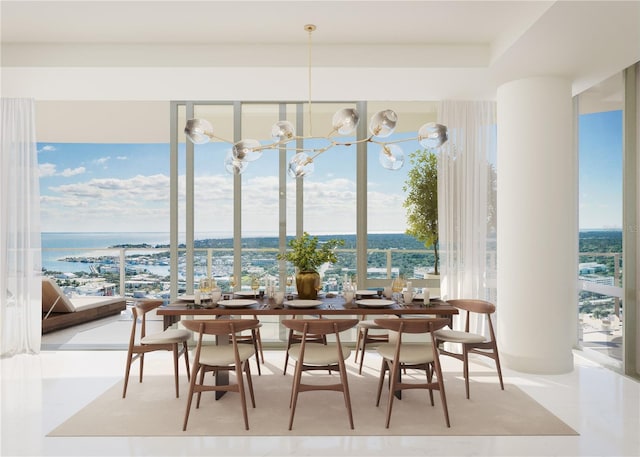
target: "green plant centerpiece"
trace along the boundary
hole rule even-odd
[[[324,263],[334,263],[338,260],[335,251],[336,248],[345,244],[344,240],[340,239],[330,239],[324,242],[320,242],[317,236],[312,236],[305,231],[302,236],[298,238],[291,239],[288,244],[290,250],[282,254],[277,255],[278,260],[286,260],[292,263],[296,268],[296,285],[299,299],[316,299],[320,283],[320,277],[318,270]]]

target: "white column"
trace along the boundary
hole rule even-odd
[[[533,77],[503,84],[497,91],[498,130],[497,233],[497,315],[499,351],[504,365],[515,370],[532,373],[563,373],[573,370],[572,348],[577,336],[577,255],[578,251],[577,154],[574,142],[571,86],[568,80],[558,77]]]

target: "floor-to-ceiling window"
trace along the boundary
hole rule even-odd
[[[579,162],[579,259],[578,271],[580,289],[578,302],[579,324],[579,345],[585,353],[608,365],[622,370],[635,357],[636,349],[627,346],[628,341],[636,341],[637,325],[633,324],[637,311],[637,302],[625,303],[625,289],[635,288],[637,261],[627,259],[624,247],[631,239],[633,247],[638,234],[633,221],[637,220],[637,194],[633,191],[637,185],[637,175],[628,168],[637,158],[636,141],[630,141],[629,135],[634,135],[627,126],[637,125],[637,111],[625,109],[632,95],[625,88],[624,74],[621,72],[579,94],[576,99],[577,113],[577,131]],[[635,80],[628,88],[638,88]]]

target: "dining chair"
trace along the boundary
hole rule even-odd
[[[354,359],[354,363],[358,363],[358,357],[360,354],[359,373],[360,375],[362,373],[363,363],[366,349],[368,344],[379,344],[389,342],[389,333],[381,333],[382,327],[376,324],[373,319],[366,319],[366,315],[361,315],[360,320],[357,325],[357,335]],[[370,333],[370,331],[374,331],[374,333]]]
[[[450,299],[446,303],[466,312],[464,331],[453,330],[449,328],[441,329],[436,332],[436,342],[440,349],[441,354],[453,357],[463,362],[463,370],[465,382],[466,398],[470,399],[469,386],[469,354],[473,353],[491,358],[495,361],[501,389],[504,390],[504,386],[499,358],[497,343],[491,317],[495,312],[496,308],[494,304],[484,300],[476,299]],[[470,332],[470,322],[474,315],[483,317],[487,324],[489,337],[476,333]],[[462,352],[456,352],[443,348],[443,343],[460,343]]]
[[[254,329],[259,325],[258,319],[220,319],[216,320],[184,320],[185,327],[197,334],[197,344],[195,350],[193,374],[191,378],[183,426],[183,431],[186,431],[193,395],[197,393],[196,408],[199,408],[202,392],[212,391],[217,392],[238,392],[240,396],[245,428],[249,430],[246,399],[244,382],[245,374],[253,409],[255,406],[255,400],[249,360],[255,353],[255,345],[240,344],[237,334],[242,331]],[[213,371],[215,377],[219,372],[227,372],[234,371],[236,376],[236,383],[218,384],[205,384],[205,373]],[[205,335],[220,336],[224,335],[230,338],[230,344],[212,345],[214,344],[203,345]]]
[[[289,350],[293,344],[299,344],[303,339],[303,335],[299,331],[295,331],[294,329],[290,328],[288,334],[286,351],[285,352],[285,358],[283,370],[283,375],[286,375],[289,359]],[[326,345],[327,343],[326,335],[323,335],[310,333],[304,337],[307,342],[314,343],[318,343]],[[299,315],[293,315],[290,319],[300,319],[303,317]],[[320,316],[318,317],[321,319],[324,317]]]
[[[264,364],[265,362],[262,342],[260,330],[263,324],[260,321],[256,327],[240,333],[236,335],[237,341],[240,343],[244,343],[253,345],[255,350],[256,362],[257,367],[258,375],[261,376],[261,363]],[[253,315],[253,319],[258,320],[257,315]]]
[[[358,319],[286,319],[281,322],[286,327],[299,332],[302,336],[300,343],[292,345],[287,352],[296,363],[290,401],[290,411],[289,430],[292,430],[295,412],[299,393],[316,390],[325,390],[342,392],[347,410],[351,430],[354,429],[353,417],[346,369],[344,361],[348,358],[351,352],[349,348],[341,343],[339,333],[352,328],[358,323]],[[334,384],[308,384],[302,382],[302,375],[303,371],[320,370],[324,369],[337,370],[340,378],[340,383]],[[334,343],[321,344],[313,343],[308,339],[310,335],[326,336],[334,335],[335,339]]]
[[[139,360],[139,382],[143,382],[144,358],[145,354],[156,351],[173,351],[175,385],[176,397],[179,397],[178,360],[182,354],[184,357],[188,379],[190,379],[190,373],[188,349],[188,342],[193,335],[190,331],[183,329],[167,329],[161,332],[146,335],[147,314],[163,304],[163,300],[153,299],[135,300],[132,310],[133,319],[129,342],[122,399],[126,397],[127,390],[131,367],[134,361]],[[137,338],[137,328],[140,319],[140,336]]]
[[[395,333],[395,342],[386,343],[378,346],[377,351],[381,355],[382,360],[377,393],[376,406],[379,406],[386,373],[389,372],[389,385],[386,423],[385,428],[389,428],[393,404],[396,393],[408,389],[425,389],[429,391],[430,403],[434,406],[433,390],[439,391],[447,428],[450,424],[446,398],[445,387],[439,357],[439,352],[435,339],[434,332],[443,327],[449,322],[447,318],[389,318],[387,319],[375,319],[374,322],[381,327]],[[426,375],[426,382],[408,382],[401,379],[403,369],[424,370]],[[423,334],[428,335],[428,340],[424,342],[402,342],[406,334]]]

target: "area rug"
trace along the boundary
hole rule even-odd
[[[180,398],[175,398],[173,376],[147,376],[140,384],[132,373],[126,399],[122,399],[122,382],[117,383],[46,436],[266,436],[281,435],[322,436],[345,435],[403,435],[407,436],[434,435],[470,436],[485,435],[574,435],[578,433],[514,385],[505,382],[505,391],[501,390],[495,376],[478,377],[472,382],[470,399],[465,398],[464,380],[459,372],[446,372],[444,376],[451,427],[446,427],[439,392],[434,392],[435,406],[430,405],[427,390],[403,390],[401,400],[394,400],[390,428],[385,428],[387,394],[384,390],[380,406],[376,408],[377,373],[372,371],[358,375],[356,367],[350,367],[349,378],[355,429],[350,429],[342,393],[328,391],[313,391],[300,393],[292,431],[288,431],[289,403],[292,375],[283,376],[281,368],[267,364],[263,368],[261,377],[253,374],[256,408],[252,409],[247,396],[250,431],[244,429],[239,394],[228,393],[216,401],[213,393],[203,393],[200,408],[195,408],[195,396],[186,432],[182,430],[188,390],[187,379],[181,379]],[[325,371],[308,373],[307,382],[335,382],[337,374],[331,380]],[[423,379],[424,374],[406,374],[404,380]]]

